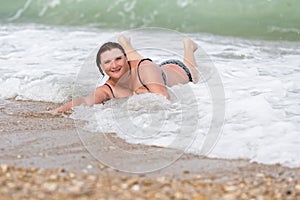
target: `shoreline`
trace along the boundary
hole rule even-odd
[[[49,107],[54,107],[58,104],[40,102],[4,100],[0,102],[0,134],[2,138],[0,145],[0,192],[3,199],[89,199],[131,199],[135,198],[144,199],[253,199],[295,199],[300,198],[300,168],[290,168],[279,165],[266,165],[250,162],[246,160],[232,160],[205,158],[189,154],[184,154],[170,165],[154,172],[137,174],[127,173],[107,167],[93,157],[82,143],[79,137],[73,120],[69,118],[42,113]],[[129,148],[133,151],[140,148],[159,151],[158,147],[147,147],[139,145],[130,145],[120,139],[115,140],[120,147]],[[162,156],[150,159],[149,162],[163,163],[167,160],[163,154]],[[118,155],[113,155],[110,160],[128,163],[125,159]],[[133,166],[143,161],[133,157],[129,164]],[[101,139],[87,145],[101,146]],[[112,150],[103,148],[102,151],[103,155]]]

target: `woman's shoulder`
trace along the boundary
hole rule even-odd
[[[113,96],[114,97],[113,87],[110,83],[106,82],[102,85],[97,87],[95,93],[96,91],[96,95],[102,95],[100,96],[105,95],[107,97]]]

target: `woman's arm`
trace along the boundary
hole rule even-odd
[[[74,99],[62,106],[52,110],[50,110],[50,112],[55,113],[59,113],[71,110],[72,108],[76,106],[83,105],[91,106],[95,104],[101,103],[111,98],[111,95],[109,90],[108,92],[108,88],[104,86],[99,86],[101,87],[96,88],[96,90],[91,94],[87,96],[82,98],[78,98]]]

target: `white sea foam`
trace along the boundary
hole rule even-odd
[[[222,132],[214,148],[207,156],[221,158],[242,158],[261,163],[272,164],[279,163],[291,167],[300,167],[300,139],[299,135],[300,125],[300,78],[299,63],[300,57],[299,42],[276,42],[254,41],[195,34],[190,36],[209,54],[221,77],[225,92],[225,117]],[[40,101],[61,102],[67,101],[74,93],[74,84],[76,91],[76,96],[90,92],[95,87],[97,83],[77,75],[80,70],[85,70],[84,65],[96,68],[92,51],[101,43],[112,37],[113,31],[88,30],[64,27],[60,28],[54,27],[22,26],[5,25],[0,27],[0,99],[13,98],[23,100],[27,99]],[[118,136],[131,143],[137,143],[182,149],[190,153],[200,154],[202,146],[211,125],[212,115],[211,111],[213,106],[210,91],[202,80],[200,83],[174,87],[170,89],[175,98],[171,102],[157,95],[152,94],[142,95],[137,95],[124,99],[112,100],[103,105],[99,104],[92,107],[76,107],[72,118],[89,121],[85,129],[95,132],[116,132]],[[144,52],[151,53],[154,59],[165,56],[150,49]],[[169,41],[169,37],[160,33],[162,40]],[[144,40],[145,45],[151,45],[151,40]],[[87,58],[92,60],[86,63]],[[152,38],[146,35],[144,37]]]
[[[51,102],[63,102],[71,96],[74,83],[77,78],[77,74],[81,67],[86,61],[89,55],[98,45],[106,37],[110,38],[109,34],[104,34],[93,31],[88,32],[82,29],[60,28],[52,28],[41,26],[13,26],[8,25],[0,27],[0,42],[1,46],[0,57],[0,71],[1,75],[0,80],[0,98],[14,98],[22,100],[50,101]]]

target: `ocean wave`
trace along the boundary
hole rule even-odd
[[[222,35],[251,38],[278,40],[300,40],[300,26],[299,22],[300,16],[298,9],[300,6],[300,1],[285,0],[287,1],[275,0],[271,1],[267,0],[257,0],[251,1],[237,0],[231,1],[221,0],[217,1],[207,0],[186,0],[182,1],[176,0],[166,1],[162,2],[158,0],[129,0],[118,0],[114,1],[104,0],[40,0],[30,0],[14,2],[12,1],[0,0],[1,4],[0,13],[0,22],[5,23],[38,23],[50,25],[57,25],[94,26],[99,28],[112,29],[127,29],[145,27],[160,27],[174,29],[179,31],[192,33],[197,32],[205,32]]]

